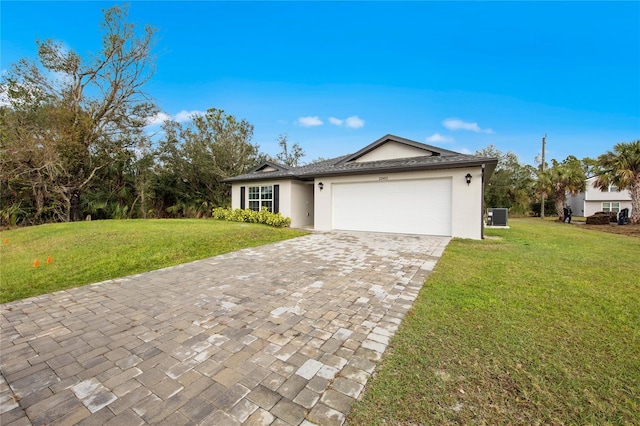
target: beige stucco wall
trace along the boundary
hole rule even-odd
[[[314,199],[313,182],[307,182],[291,181],[291,200],[295,200],[295,203],[291,203],[291,214],[292,222],[291,227],[313,227],[314,223]]]
[[[334,183],[361,182],[376,182],[385,177],[389,181],[396,180],[442,178],[452,178],[452,237],[478,239],[482,238],[482,171],[480,167],[470,168],[451,169],[439,171],[431,171],[392,173],[384,173],[367,175],[316,178],[314,186],[315,196],[315,205],[314,228],[318,230],[333,230],[332,217],[332,202],[333,198],[332,187]],[[471,185],[467,185],[465,177],[468,172],[472,175]],[[319,182],[323,182],[323,191],[318,186]]]
[[[279,192],[279,210],[282,215],[286,217],[291,217],[291,184],[289,180],[270,180],[268,181],[256,181],[236,183],[232,183],[232,208],[236,209],[241,207],[240,198],[240,187],[246,187],[245,194],[245,208],[249,208],[249,204],[248,195],[250,186],[267,186],[280,185]]]
[[[247,209],[249,204],[248,195],[248,187],[253,186],[259,186],[280,185],[279,192],[279,211],[283,216],[291,218],[291,227],[313,226],[313,200],[312,183],[306,184],[297,181],[283,180],[258,181],[234,183],[232,185],[232,208],[236,209],[241,207],[240,196],[240,189],[243,185],[247,188],[245,194],[245,206]],[[292,206],[292,199],[297,200],[296,204]]]
[[[361,182],[378,182],[382,176],[390,181],[397,180],[441,178],[452,178],[452,204],[451,231],[453,237],[480,239],[482,235],[482,172],[480,167],[432,171],[389,173],[385,173],[366,175],[331,177],[316,178],[313,184],[303,182],[286,180],[274,180],[258,182],[241,182],[232,184],[232,208],[240,208],[240,187],[271,185],[280,184],[280,200],[279,205],[280,211],[283,215],[292,219],[291,227],[313,226],[317,230],[325,231],[333,229],[332,218],[332,185],[336,183]],[[471,184],[467,186],[465,177],[468,172],[473,176]],[[319,190],[318,182],[323,182],[323,191]],[[245,197],[249,197],[247,188]],[[244,205],[248,207],[248,198]],[[291,200],[296,200],[295,206]]]
[[[422,149],[395,142],[387,142],[374,150],[362,156],[355,160],[357,162],[365,162],[386,160],[404,158],[409,158],[428,155],[428,152]]]

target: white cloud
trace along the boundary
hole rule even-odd
[[[351,116],[346,119],[345,122],[346,127],[351,128],[360,128],[364,126],[365,121],[361,119],[357,116]]]
[[[427,143],[428,142],[445,143],[449,143],[454,141],[453,137],[444,136],[438,133],[435,133],[431,136],[426,138]]]
[[[364,127],[365,121],[361,119],[357,116],[351,116],[345,119],[340,119],[333,117],[329,117],[329,122],[334,125],[339,126],[343,126],[349,128],[359,128]]]
[[[163,123],[168,120],[172,120],[180,123],[192,120],[194,116],[199,115],[205,115],[205,112],[195,110],[191,111],[183,110],[172,116],[164,112],[159,112],[155,115],[147,118],[147,125],[151,126],[164,124]]]
[[[477,133],[481,133],[494,134],[493,130],[489,128],[485,129],[480,128],[477,123],[465,122],[461,120],[452,118],[444,120],[442,124],[449,130],[465,130],[472,131]]]
[[[320,119],[318,116],[308,116],[306,117],[302,117],[298,118],[298,124],[304,127],[310,127],[319,126],[324,124]]]
[[[205,115],[205,112],[195,110],[191,111],[182,110],[175,115],[173,119],[177,122],[181,123],[182,122],[191,121],[195,115]]]
[[[159,125],[171,118],[169,115],[163,112],[160,112],[155,115],[151,117],[147,117],[147,125]]]
[[[466,148],[461,148],[463,149],[459,149],[456,151],[463,154],[472,155],[473,155],[473,152]]]

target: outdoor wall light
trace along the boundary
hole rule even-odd
[[[321,182],[319,182],[318,185],[320,191],[322,191],[324,187],[324,184]]]
[[[467,173],[467,175],[465,177],[467,185],[470,185],[472,177],[473,176],[469,173]]]

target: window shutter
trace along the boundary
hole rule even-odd
[[[273,188],[273,213],[278,213],[279,211],[279,185],[274,185]]]
[[[244,210],[245,208],[245,187],[243,186],[241,187],[240,188],[240,208]]]

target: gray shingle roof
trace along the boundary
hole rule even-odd
[[[337,175],[366,174],[381,172],[396,172],[468,167],[485,165],[487,181],[497,164],[497,159],[464,154],[439,148],[391,135],[386,135],[356,153],[297,167],[291,167],[269,163],[269,165],[280,170],[268,172],[261,172],[262,164],[249,173],[225,179],[225,182],[260,180],[269,180],[277,178],[288,178],[302,180],[311,180],[318,177]],[[354,161],[388,141],[396,142],[424,150],[427,155],[407,158],[362,162]]]

